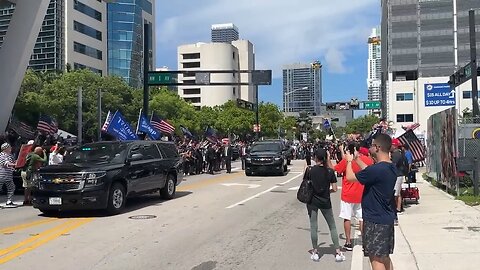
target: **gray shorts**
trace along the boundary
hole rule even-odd
[[[368,221],[364,221],[363,233],[362,236],[364,252],[364,256],[386,257],[393,253],[394,247],[394,224],[378,224]]]

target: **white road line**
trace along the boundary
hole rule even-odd
[[[351,270],[363,270],[363,260],[364,258],[363,253],[362,246],[358,245],[355,245],[353,249],[352,256]],[[357,227],[354,230],[354,243],[358,240],[360,236],[359,237],[360,232]]]
[[[278,184],[277,185],[277,186],[281,186],[286,184],[292,181],[302,175],[303,174],[299,174],[282,183]]]
[[[286,182],[278,184],[266,190],[256,194],[246,199],[239,202],[226,207],[226,209],[230,209],[243,204],[253,199],[257,198],[262,195],[271,191],[279,187],[292,181],[302,175],[303,174],[299,174],[299,175],[293,177],[286,181]]]
[[[300,186],[296,186],[296,187],[289,188],[288,190],[292,191],[297,190],[298,190]]]

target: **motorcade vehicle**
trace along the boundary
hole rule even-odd
[[[86,144],[67,153],[62,164],[46,166],[33,175],[34,182],[33,193],[33,206],[43,212],[49,214],[65,210],[106,209],[109,214],[118,214],[124,209],[127,198],[148,193],[159,192],[162,198],[167,200],[174,198],[177,186],[181,183],[183,176],[181,161],[176,147],[172,142],[154,141],[116,141],[112,142],[101,142]]]
[[[251,147],[248,150],[248,152],[245,158],[245,173],[248,177],[254,174],[265,173],[273,173],[283,175],[287,172],[287,159],[285,155],[285,149],[283,143],[279,141],[260,141],[253,143]]]

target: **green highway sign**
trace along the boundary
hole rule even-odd
[[[173,84],[177,83],[177,74],[166,72],[149,72],[148,75],[148,85],[164,85]]]
[[[379,101],[364,101],[360,103],[364,106],[360,106],[360,109],[366,109],[364,110],[375,109],[380,109],[381,107],[381,102]]]

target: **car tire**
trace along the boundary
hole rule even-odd
[[[160,194],[162,199],[169,200],[174,198],[176,190],[176,182],[175,177],[171,174],[170,173],[167,177],[167,179],[165,185],[161,190],[160,188]]]
[[[126,199],[126,192],[125,188],[121,183],[117,182],[113,183],[110,189],[107,206],[107,212],[111,215],[115,215],[121,213],[124,207],[125,207]]]
[[[248,171],[245,171],[245,175],[248,176],[252,176],[253,175],[252,172]]]

